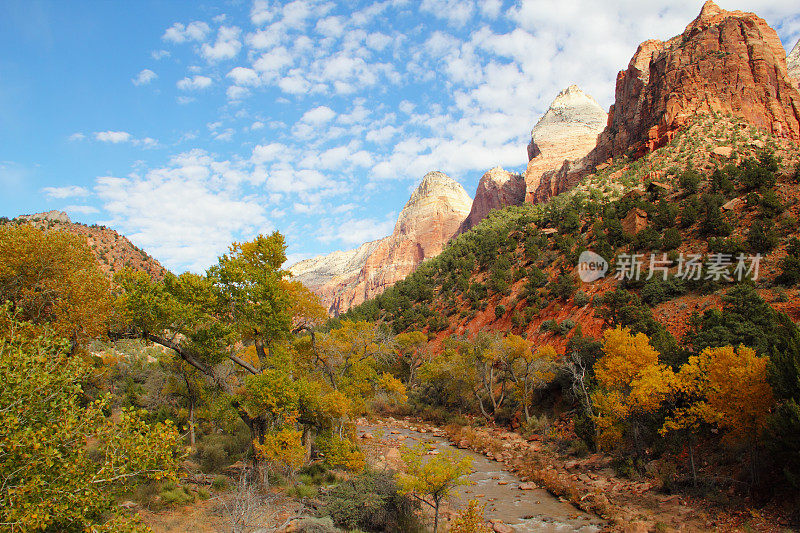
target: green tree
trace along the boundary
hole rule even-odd
[[[68,355],[68,342],[58,339],[49,329],[43,333],[30,325],[18,322],[4,310],[0,320],[0,382],[0,463],[0,522],[11,531],[53,531],[76,532],[97,526],[119,531],[136,529],[135,524],[112,514],[113,497],[147,479],[176,479],[178,467],[185,454],[180,435],[171,422],[149,424],[138,410],[122,410],[111,415],[109,396],[92,402],[83,391],[92,374],[92,368],[81,358]]]
[[[453,496],[457,486],[468,483],[464,478],[471,472],[471,459],[453,450],[447,450],[434,455],[427,455],[431,448],[422,443],[412,447],[404,447],[400,453],[405,464],[405,471],[399,472],[396,476],[401,494],[410,494],[434,510],[434,533],[438,532],[438,523],[440,504]]]

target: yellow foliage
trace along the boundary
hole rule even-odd
[[[602,448],[612,448],[623,442],[626,426],[630,419],[657,411],[675,391],[677,381],[674,372],[667,366],[659,363],[659,354],[652,348],[646,335],[640,333],[633,336],[628,328],[617,328],[605,332],[603,347],[604,354],[595,365],[595,374],[601,387],[591,395],[595,413],[594,420],[598,430],[599,443]]]
[[[269,432],[264,435],[264,440],[263,444],[255,440],[253,442],[254,450],[259,458],[268,462],[272,468],[282,470],[286,473],[290,474],[303,465],[305,458],[305,448],[302,442],[302,431],[287,428],[277,431]]]
[[[470,500],[467,507],[458,512],[451,522],[450,526],[449,533],[492,533],[492,528],[485,522],[485,509],[486,505],[481,505],[477,500]]]
[[[604,355],[597,362],[594,367],[596,377],[601,386],[607,388],[619,388],[628,386],[638,375],[641,369],[658,363],[659,354],[649,343],[648,337],[642,333],[631,335],[629,328],[618,328],[606,330],[603,340],[603,349]]]

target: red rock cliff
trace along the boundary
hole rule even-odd
[[[788,75],[785,51],[775,31],[762,19],[752,13],[723,10],[709,0],[704,5],[699,16],[687,26],[683,33],[665,42],[650,40],[641,44],[626,69],[617,75],[615,102],[609,113],[608,126],[600,137],[594,162],[632,152],[636,156],[658,148],[670,141],[694,114],[729,113],[743,118],[755,126],[777,136],[800,140],[800,95]]]

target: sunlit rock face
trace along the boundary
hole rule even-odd
[[[577,160],[587,155],[596,145],[598,136],[607,125],[607,114],[594,99],[573,85],[559,93],[546,113],[533,128],[528,149],[529,162],[524,176],[527,191],[526,200],[532,202],[541,202],[553,195],[554,186],[543,176],[547,172],[559,169],[567,161]]]
[[[337,315],[362,302],[377,295],[412,272],[424,260],[438,255],[447,243],[457,232],[470,211],[472,200],[460,184],[441,172],[435,171],[427,174],[412,194],[399,216],[392,234],[383,239],[367,243],[356,249],[345,252],[337,252],[300,262],[289,269],[296,278],[319,296],[332,315]]]

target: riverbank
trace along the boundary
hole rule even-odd
[[[419,420],[390,417],[373,421],[360,420],[363,426],[383,430],[382,439],[365,430],[360,431],[360,439],[369,458],[379,464],[384,460],[390,467],[399,454],[392,451],[409,431],[436,438],[445,438],[454,446],[480,455],[496,463],[499,470],[513,474],[531,490],[542,488],[562,503],[568,502],[584,513],[603,519],[607,523],[603,530],[629,533],[660,532],[750,531],[781,532],[788,530],[777,516],[761,510],[742,508],[735,511],[717,506],[706,500],[678,494],[665,494],[654,477],[635,480],[618,477],[611,466],[609,458],[600,454],[590,454],[580,458],[560,453],[550,444],[537,438],[526,439],[519,434],[502,428],[455,426],[440,428]]]

